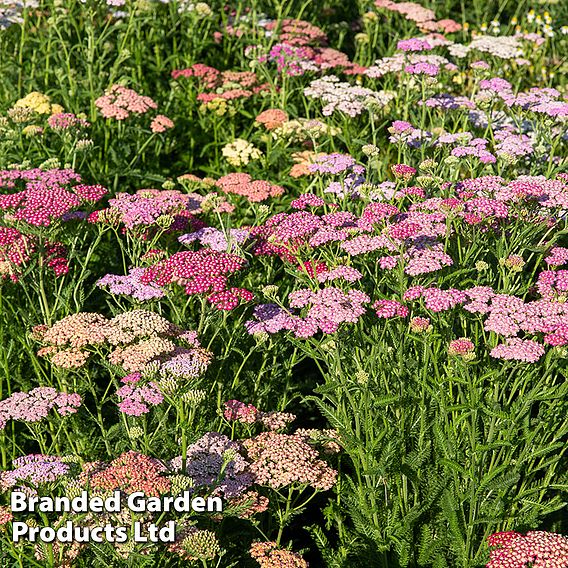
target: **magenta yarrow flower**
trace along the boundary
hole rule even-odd
[[[395,300],[385,300],[377,300],[372,306],[375,310],[378,317],[381,318],[387,319],[395,317],[406,317],[410,314],[408,308],[399,302]]]
[[[397,45],[397,49],[406,52],[418,52],[431,50],[432,46],[427,41],[420,38],[412,38],[410,39],[402,40],[398,41]]]

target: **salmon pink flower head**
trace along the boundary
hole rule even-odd
[[[275,568],[279,567],[294,568],[308,568],[308,563],[300,555],[289,550],[279,548],[276,542],[268,541],[270,542],[258,542],[252,543],[249,552],[251,556],[258,564],[262,568]]]
[[[276,34],[279,40],[291,46],[324,45],[327,43],[327,36],[323,30],[311,23],[304,20],[285,18],[280,21],[274,20],[269,22],[264,26],[267,30]]]
[[[271,431],[264,432],[253,438],[247,439],[242,442],[248,454],[248,458],[252,461],[250,469],[254,476],[256,483],[276,489],[293,485],[308,485],[317,490],[328,490],[334,486],[337,478],[337,472],[320,459],[318,453],[309,442],[310,436],[297,433],[288,435]]]
[[[152,133],[162,133],[169,129],[174,128],[174,122],[166,116],[159,114],[152,121],[150,126]]]
[[[12,510],[7,507],[3,506],[0,506],[0,527],[4,527],[7,523],[12,521],[14,517],[11,511]]]
[[[253,180],[249,174],[245,173],[230,173],[218,179],[215,183],[223,192],[233,194],[240,195],[246,197],[249,201],[254,203],[261,202],[273,197],[278,197],[284,194],[284,188],[278,185],[272,184],[267,181],[261,180]]]
[[[98,313],[78,313],[67,316],[50,327],[34,328],[34,336],[45,345],[37,354],[50,357],[52,364],[58,367],[69,368],[79,368],[87,362],[93,351],[100,353],[104,349],[111,350],[107,360],[112,364],[121,366],[127,372],[141,372],[158,363],[158,371],[182,353],[189,353],[192,359],[196,360],[193,368],[204,370],[211,359],[209,352],[200,348],[195,331],[181,329],[158,314],[147,310],[138,309],[120,313],[110,320]],[[136,375],[129,375],[133,380]]]
[[[278,109],[267,109],[256,116],[255,122],[264,126],[268,130],[272,130],[278,128],[284,124],[288,119],[288,115],[285,111]]]
[[[106,91],[104,95],[95,100],[95,104],[105,118],[113,118],[117,120],[123,120],[127,118],[132,114],[140,115],[144,114],[150,110],[157,108],[157,104],[149,97],[141,95],[133,90],[120,85],[113,85]]]
[[[80,480],[92,489],[99,489],[109,491],[120,490],[128,494],[136,492],[141,492],[148,496],[157,496],[165,494],[170,490],[171,484],[170,480],[164,475],[168,470],[163,463],[156,459],[134,451],[129,451],[108,463],[100,462],[93,462],[84,464]]]

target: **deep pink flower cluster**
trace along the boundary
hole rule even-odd
[[[36,250],[35,238],[21,233],[17,229],[8,227],[0,227],[0,273],[3,278],[9,278],[16,283],[19,278],[19,268],[27,264]]]
[[[0,430],[3,430],[9,420],[19,420],[27,422],[37,422],[47,417],[51,410],[54,408],[59,415],[64,416],[75,413],[81,405],[82,400],[80,395],[75,393],[70,394],[58,391],[51,387],[38,387],[28,392],[16,392],[6,399],[0,401]]]
[[[325,205],[325,200],[320,197],[310,193],[306,193],[301,195],[296,199],[291,201],[290,206],[291,208],[299,210],[304,210],[308,207],[319,207]]]
[[[113,118],[117,120],[124,120],[132,114],[140,115],[144,114],[150,110],[157,108],[157,104],[149,97],[138,94],[136,91],[120,85],[114,85],[106,91],[104,95],[95,100],[95,104],[105,118]]]
[[[409,181],[416,172],[416,169],[408,165],[404,164],[395,164],[391,166],[391,170],[393,174],[397,179],[401,179],[404,181]]]
[[[0,209],[9,214],[12,219],[24,221],[35,226],[48,226],[55,220],[60,219],[85,202],[95,202],[102,198],[108,191],[101,186],[73,185],[81,180],[80,175],[70,169],[53,169],[47,170],[33,169],[31,170],[8,170],[0,171],[0,188],[9,191],[0,195]]]
[[[487,542],[490,548],[490,559],[485,568],[566,568],[568,564],[568,538],[559,534],[541,531],[529,531],[525,535],[512,531],[508,531],[494,534],[488,537]]]
[[[408,308],[399,302],[395,300],[389,300],[385,299],[383,300],[379,300],[374,303],[372,307],[375,309],[376,313],[379,318],[389,319],[395,317],[406,317],[410,314]]]
[[[230,288],[228,278],[244,268],[246,262],[244,258],[236,255],[209,249],[203,249],[198,251],[184,251],[175,253],[167,259],[147,268],[141,280],[144,284],[153,282],[162,287],[174,283],[183,287],[187,295],[200,294],[209,294],[208,301],[220,309],[232,309],[242,301],[248,301],[252,300],[252,292],[241,288]]]

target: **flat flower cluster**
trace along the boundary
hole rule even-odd
[[[92,215],[92,221],[106,223],[123,223],[125,228],[130,230],[140,227],[146,228],[160,223],[166,223],[166,228],[171,228],[177,217],[187,216],[199,210],[202,197],[195,194],[185,194],[176,190],[141,189],[134,194],[118,193],[109,201],[109,208],[97,212]]]
[[[81,404],[82,400],[80,395],[75,393],[70,394],[62,392],[50,387],[37,387],[28,392],[17,392],[0,402],[0,429],[4,429],[9,420],[20,420],[26,422],[38,422],[48,416],[49,412],[53,409],[62,416],[76,413]]]
[[[251,292],[243,288],[229,286],[229,277],[244,268],[246,262],[244,258],[234,254],[222,252],[210,249],[203,249],[198,251],[186,251],[175,253],[167,259],[159,262],[147,268],[141,280],[145,283],[154,283],[161,287],[175,284],[183,287],[186,295],[207,294],[207,301],[220,310],[232,310],[242,301],[250,301],[253,297]]]
[[[96,99],[95,103],[102,115],[106,118],[113,118],[117,120],[123,120],[127,118],[132,114],[136,114],[140,115],[157,108],[157,104],[149,97],[141,95],[132,89],[119,85],[112,85],[104,95]]]
[[[60,457],[41,454],[29,454],[14,459],[12,463],[13,469],[0,472],[0,492],[6,491],[23,483],[27,483],[36,488],[46,484],[55,482],[68,474],[71,468],[69,464]]]
[[[320,490],[328,490],[335,485],[338,473],[318,458],[318,452],[308,443],[309,437],[301,434],[282,434],[274,432],[265,432],[243,442],[249,458],[252,462],[250,468],[258,484],[277,489],[291,485],[307,485]]]
[[[529,531],[525,535],[512,531],[492,534],[488,539],[488,544],[491,548],[491,558],[486,568],[526,568],[530,566],[534,568],[546,567],[553,568],[562,568],[568,565],[568,538],[561,535],[539,531]]]
[[[152,363],[157,364],[159,368],[169,369],[169,364],[181,355],[192,362],[194,376],[199,376],[207,367],[211,359],[211,354],[200,347],[196,332],[181,329],[156,313],[145,310],[132,310],[108,319],[101,314],[82,312],[65,317],[50,327],[45,326],[37,327],[34,331],[36,338],[44,344],[38,355],[49,357],[53,365],[64,368],[77,369],[85,365],[92,353],[106,346],[110,350],[108,361],[113,364],[121,366],[126,372],[139,372],[144,370]]]
[[[96,490],[113,491],[119,489],[127,494],[141,491],[148,496],[157,496],[168,492],[172,484],[165,475],[166,468],[160,461],[150,457],[130,450],[109,463],[97,462],[91,462],[83,464],[82,471],[80,478],[83,483]]]
[[[297,417],[294,414],[285,412],[271,411],[268,412],[260,410],[251,404],[247,404],[237,400],[230,400],[224,403],[224,410],[223,414],[224,418],[230,422],[239,422],[245,424],[261,424],[269,430],[280,430]]]
[[[280,549],[276,542],[257,542],[252,544],[250,551],[250,555],[255,559],[261,568],[308,568],[308,563],[298,554],[288,550]]]
[[[3,191],[0,195],[0,209],[4,212],[4,216],[14,220],[22,221],[33,226],[48,226],[55,221],[59,220],[82,205],[99,201],[108,191],[100,185],[87,185],[79,183],[82,177],[71,169],[37,169],[25,170],[15,169],[0,171],[0,187]]]
[[[284,189],[280,186],[271,184],[269,182],[261,180],[253,180],[249,174],[243,173],[232,173],[222,177],[216,181],[216,186],[220,188],[223,192],[233,194],[244,196],[251,202],[261,202],[271,197],[279,197],[284,193]]]

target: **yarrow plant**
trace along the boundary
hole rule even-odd
[[[182,0],[0,1],[0,81],[0,565],[38,568],[139,567],[384,568],[568,568],[566,505],[568,434],[568,223],[567,93],[568,11],[566,2],[541,0],[530,7],[509,2],[305,1],[211,3]],[[58,502],[83,496],[120,499],[121,511],[11,510],[11,493]],[[213,510],[133,510],[128,500],[141,491],[141,503],[206,502]],[[170,527],[176,535],[168,542],[133,538]],[[71,538],[45,539],[46,534],[71,528]],[[113,527],[123,527],[127,540],[108,538]]]

